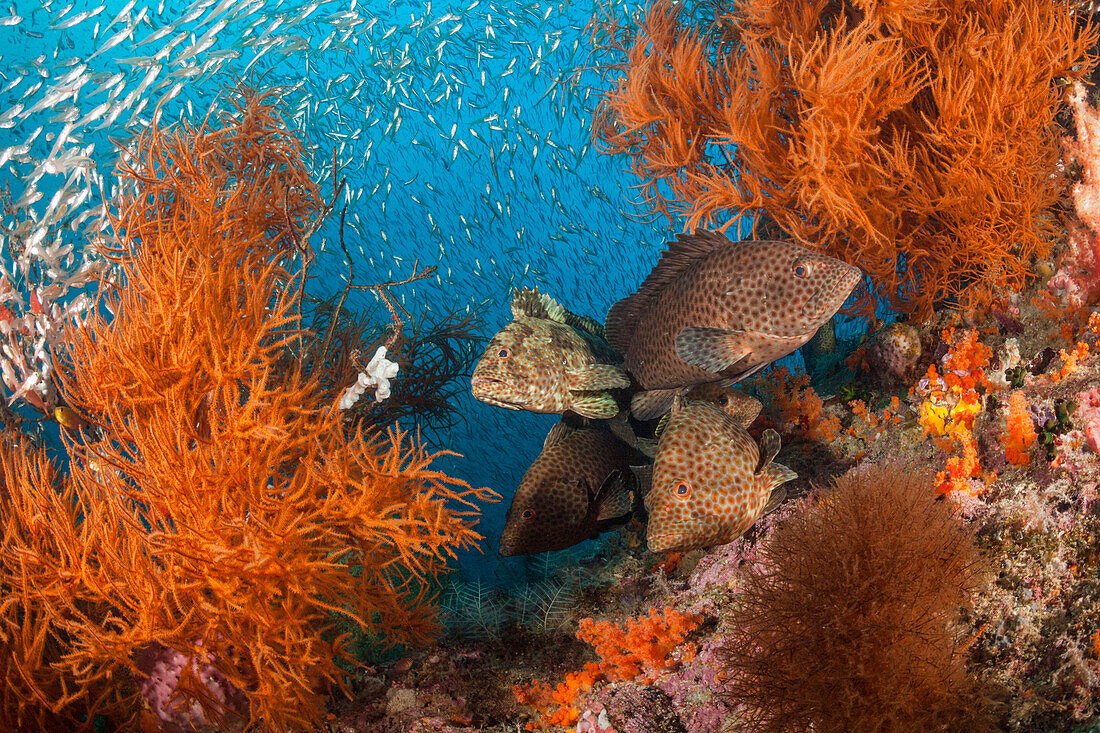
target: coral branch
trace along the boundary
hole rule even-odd
[[[297,311],[302,237],[323,207],[302,161],[303,151],[272,98],[246,89],[227,98],[233,109],[206,126],[146,130],[118,174],[123,190],[112,218],[121,237],[108,254],[120,266],[120,286],[102,296],[114,319],[97,308],[70,332],[68,356],[58,367],[58,384],[68,404],[99,426],[65,435],[72,487],[54,492],[44,469],[12,468],[0,507],[9,514],[0,558],[17,557],[16,565],[0,563],[4,619],[25,618],[46,641],[19,646],[8,667],[39,691],[25,705],[49,706],[49,713],[33,713],[4,701],[5,722],[58,714],[77,721],[99,700],[120,725],[136,713],[133,692],[141,683],[160,719],[188,727],[234,713],[267,731],[311,729],[322,717],[324,694],[347,683],[347,665],[354,665],[346,623],[388,642],[419,642],[433,633],[435,609],[429,583],[459,548],[475,543],[476,502],[491,496],[433,468],[434,454],[398,428],[365,430],[345,425],[329,391],[306,369],[301,356],[318,337],[304,329]],[[169,693],[150,670],[179,680]],[[48,512],[34,503],[54,495]]]
[[[680,3],[653,1],[630,40],[612,17],[603,31],[593,31],[611,87],[596,112],[593,132],[601,152],[628,155],[640,182],[642,206],[683,223],[685,229],[731,226],[740,216],[765,214],[792,238],[861,267],[869,279],[850,308],[870,317],[879,302],[923,316],[942,303],[963,306],[986,300],[992,287],[1022,287],[1035,258],[1048,254],[1057,221],[1046,213],[1063,192],[1054,119],[1060,108],[1059,79],[1086,76],[1096,62],[1088,53],[1097,39],[1097,28],[1079,22],[1060,0],[890,3],[747,0],[703,20],[688,16]]]

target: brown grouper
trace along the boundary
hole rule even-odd
[[[610,344],[626,357],[624,364],[642,390],[632,397],[631,413],[640,420],[655,418],[667,411],[674,397],[699,384],[711,382],[735,383],[799,348],[840,308],[862,276],[858,268],[788,241],[732,241],[720,233],[701,231],[678,236],[636,293],[614,304],[607,315],[606,332]]]
[[[764,430],[760,446],[739,423],[713,404],[706,402],[675,404],[660,434],[645,505],[648,510],[647,545],[652,552],[685,551],[728,543],[740,536],[763,514],[779,505],[786,494],[781,485],[797,477],[792,470],[773,461],[781,442],[775,430]]]
[[[511,306],[514,320],[493,337],[474,370],[471,381],[472,394],[477,399],[496,406],[542,413],[562,413],[569,410],[588,418],[611,418],[619,412],[613,390],[630,386],[629,377],[621,367],[622,357],[607,344],[602,326],[593,319],[572,314],[550,297],[535,290],[515,290]]]
[[[633,507],[637,483],[630,469],[631,450],[607,430],[593,427],[574,429],[561,422],[550,431],[541,452],[521,480],[508,511],[500,542],[500,553],[505,556],[532,554],[563,549],[599,535],[601,531],[617,526],[627,519]]]

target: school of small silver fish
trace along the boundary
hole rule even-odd
[[[564,422],[558,422],[546,437],[543,449],[524,475],[511,502],[500,541],[500,553],[505,556],[533,554],[563,549],[597,536],[600,532],[620,524],[631,514],[636,494],[636,480],[630,466],[633,454],[625,444],[605,429],[598,427],[571,428]]]
[[[588,110],[597,101],[592,86],[575,77],[586,55],[584,27],[591,16],[554,3],[465,0],[460,3],[364,3],[353,0],[196,0],[185,6],[163,0],[152,3],[54,2],[11,4],[0,25],[0,166],[12,188],[13,234],[41,244],[67,228],[84,239],[108,233],[102,206],[110,196],[108,174],[133,133],[149,124],[183,118],[199,122],[222,85],[253,77],[280,91],[294,127],[308,135],[318,181],[332,180],[334,151],[340,175],[349,176],[342,203],[348,205],[347,228],[359,235],[349,240],[380,280],[404,273],[414,255],[402,242],[428,241],[430,254],[415,252],[423,263],[435,255],[437,286],[470,294],[472,303],[492,304],[485,279],[508,288],[523,281],[561,287],[562,263],[589,270],[619,243],[644,241],[644,231],[624,225],[598,226],[610,211],[626,213],[592,181],[614,167],[590,152]],[[499,242],[496,255],[474,256],[484,238]],[[549,239],[532,240],[527,232],[550,230]],[[330,267],[336,277],[343,268],[335,258]],[[402,293],[414,298],[415,286]]]
[[[80,317],[89,283],[114,280],[108,263],[83,249],[87,242],[115,236],[102,214],[114,195],[111,172],[134,135],[154,121],[201,123],[223,89],[244,82],[279,93],[292,129],[300,132],[322,193],[331,194],[333,177],[348,177],[336,211],[347,205],[346,238],[359,284],[407,278],[415,261],[436,266],[435,277],[394,291],[401,303],[435,311],[472,308],[485,312],[508,308],[496,295],[523,286],[570,294],[573,306],[591,314],[607,310],[606,291],[589,287],[592,272],[610,270],[629,279],[643,276],[644,258],[621,258],[622,251],[655,252],[666,234],[629,217],[636,210],[622,193],[632,182],[618,159],[597,154],[591,143],[592,112],[600,95],[599,75],[587,68],[591,48],[586,27],[602,4],[594,1],[563,3],[544,0],[365,1],[361,0],[45,0],[9,0],[0,11],[0,192],[11,190],[0,212],[0,233],[14,258],[3,258],[12,288],[5,296],[13,330],[50,330],[37,310]],[[466,455],[485,453],[476,467],[454,469],[471,483],[512,484],[518,479],[503,421],[493,410],[471,411],[465,424],[430,439]],[[337,243],[337,216],[314,236],[313,290],[339,290],[349,268]],[[10,391],[42,389],[50,368],[42,341],[11,357]],[[365,291],[352,291],[348,307],[366,309],[376,304]]]

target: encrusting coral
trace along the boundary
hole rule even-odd
[[[791,516],[763,542],[725,621],[731,631],[724,648],[730,703],[744,704],[749,729],[761,731],[977,731],[994,729],[982,686],[967,675],[960,613],[985,584],[988,572],[969,531],[933,493],[930,473],[890,463],[864,466],[838,478],[835,489],[819,496],[817,503]]]
[[[20,677],[25,703],[4,699],[3,720],[12,730],[53,714],[88,728],[95,712],[112,716],[120,726],[135,721],[137,685],[145,679],[139,660],[153,645],[198,661],[174,665],[183,671],[168,700],[150,701],[163,723],[188,727],[208,722],[273,730],[304,729],[321,719],[326,693],[346,683],[350,638],[338,621],[348,621],[388,642],[421,641],[434,629],[430,581],[457,548],[476,542],[474,501],[492,496],[431,468],[435,456],[398,429],[347,430],[333,395],[302,368],[301,278],[294,259],[307,257],[308,231],[324,208],[303,164],[301,143],[287,132],[273,98],[245,88],[226,97],[233,109],[198,126],[151,127],[133,143],[120,170],[112,220],[118,241],[99,244],[122,274],[84,324],[74,324],[68,349],[57,361],[63,399],[83,419],[84,430],[66,434],[70,475],[60,491],[52,486],[42,461],[10,441],[1,446],[6,478],[0,509],[6,516],[0,570],[6,629],[14,618],[33,621],[34,636],[0,635],[6,678]]]
[[[1060,0],[926,0],[904,3],[749,0],[735,4],[714,3],[711,18],[698,19],[666,0],[652,2],[634,34],[612,17],[595,21],[594,37],[605,53],[613,86],[597,110],[594,133],[603,151],[630,155],[648,208],[683,220],[686,230],[733,223],[742,214],[767,214],[789,237],[860,267],[869,276],[850,311],[871,315],[879,299],[898,311],[929,315],[934,304],[945,301],[987,300],[994,288],[1022,286],[1036,258],[1048,254],[1058,222],[1048,213],[1066,186],[1057,171],[1059,150],[1055,117],[1062,105],[1057,80],[1087,75],[1095,63],[1087,50],[1098,40],[1095,27],[1081,23]]]

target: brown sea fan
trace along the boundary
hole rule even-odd
[[[730,701],[743,707],[753,730],[775,732],[815,730],[824,733],[992,730],[991,709],[981,684],[967,674],[960,611],[987,581],[987,566],[974,545],[972,532],[953,516],[945,503],[936,501],[930,473],[908,465],[888,464],[857,469],[838,479],[834,489],[779,527],[761,549],[759,562],[749,572],[727,620],[732,631],[723,651],[730,681]]]

